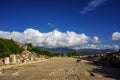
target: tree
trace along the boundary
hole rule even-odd
[[[67,54],[68,57],[74,56],[78,56],[77,52],[75,51],[77,50],[74,50],[68,53]]]
[[[29,51],[31,51],[37,53],[38,57],[40,55],[45,55],[50,57],[59,56],[61,54],[57,53],[53,53],[49,51],[41,49],[34,47]]]
[[[32,43],[27,43],[29,44],[26,44],[28,48],[28,50],[31,50],[33,46]]]

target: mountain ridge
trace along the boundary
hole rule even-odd
[[[51,52],[62,53],[66,53],[70,52],[74,50],[79,54],[102,54],[110,52],[115,52],[115,50],[113,49],[79,49],[77,50],[65,47],[63,48],[48,48],[36,46],[36,48],[47,50]]]

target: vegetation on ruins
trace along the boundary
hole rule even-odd
[[[33,52],[37,53],[38,57],[40,55],[45,55],[51,57],[55,56],[59,56],[60,54],[59,53],[55,53],[45,50],[34,47],[30,50]]]
[[[20,48],[18,44],[15,43],[17,42],[15,42],[11,39],[12,40],[4,39],[0,38],[0,57],[6,57],[10,55],[11,54],[20,54],[23,50],[24,49]]]
[[[22,52],[24,49],[20,47],[17,43],[18,42],[16,42],[11,39],[12,40],[6,39],[4,39],[0,38],[0,58],[7,57],[11,54],[18,54],[22,53]],[[77,52],[74,50],[65,54],[53,52],[51,52],[47,50],[41,49],[37,47],[33,47],[32,43],[28,43],[24,45],[27,45],[27,50],[33,52],[34,52],[38,55],[37,56],[43,55],[51,57],[58,56],[66,56],[70,57],[74,56],[78,56]]]
[[[26,49],[31,50],[33,46],[32,43],[28,43],[26,44],[28,48]]]

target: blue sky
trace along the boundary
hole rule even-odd
[[[66,31],[69,31],[74,32],[77,34],[81,34],[83,33],[88,36],[92,38],[93,36],[97,36],[102,44],[115,45],[116,45],[120,46],[120,42],[119,44],[120,38],[120,33],[119,35],[120,29],[120,4],[119,6],[120,1],[118,0],[0,0],[0,31],[14,32],[12,31],[14,31],[23,33],[26,29],[31,28],[39,31],[43,33],[47,33],[57,29],[59,32],[66,33]],[[112,39],[112,35],[114,32],[118,32],[118,36],[116,33],[118,39],[110,40]]]

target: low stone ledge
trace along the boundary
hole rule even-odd
[[[19,63],[12,65],[6,65],[0,66],[0,71],[5,70],[3,69],[8,69],[16,67],[23,66],[29,64],[40,62],[47,61],[49,59],[43,59],[45,60],[33,61],[22,63],[19,64]]]

